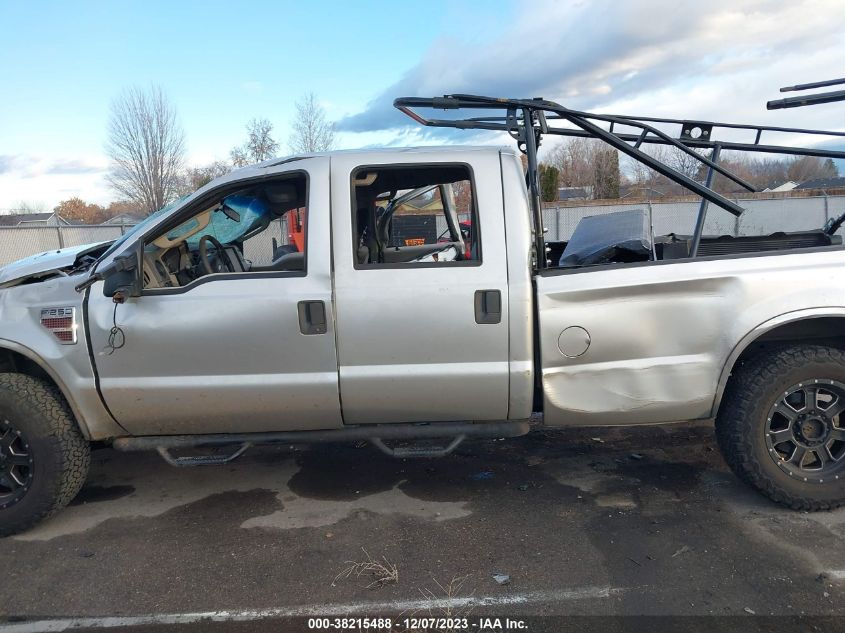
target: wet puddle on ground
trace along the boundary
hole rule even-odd
[[[292,454],[259,454],[257,459],[248,459],[223,467],[170,468],[149,455],[136,455],[106,460],[93,468],[91,479],[71,505],[49,520],[14,538],[25,541],[43,541],[89,530],[110,519],[153,517],[223,492],[246,492],[260,489],[275,493],[280,509],[264,515],[252,517],[241,523],[243,528],[290,529],[329,526],[359,512],[404,515],[426,520],[441,521],[463,518],[471,514],[466,501],[421,499],[408,494],[402,489],[406,481],[398,479],[396,470],[384,476],[370,472],[359,480],[328,464],[323,464],[324,473],[310,467],[306,478]],[[106,478],[115,484],[103,485]]]

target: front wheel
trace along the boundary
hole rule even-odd
[[[90,447],[80,432],[65,400],[55,388],[45,382],[30,376],[11,373],[0,373],[0,537],[24,530],[61,509],[75,497],[86,480],[90,459]]]
[[[717,439],[727,463],[738,476],[775,501],[799,510],[822,510],[834,508],[845,504],[845,353],[838,349],[812,345],[800,345],[779,348],[756,355],[734,372],[727,386],[716,422]]]

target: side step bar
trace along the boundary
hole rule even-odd
[[[358,441],[363,440],[369,441],[386,454],[396,457],[435,457],[450,454],[466,437],[517,437],[525,434],[531,429],[528,421],[397,424],[348,427],[328,430],[226,434],[117,437],[112,444],[114,449],[125,452],[155,450],[170,464],[176,466],[209,465],[228,463],[242,454],[252,445],[266,445],[284,443],[316,443]],[[177,449],[229,446],[239,445],[232,454],[225,456],[204,456],[174,457],[169,451]],[[419,440],[451,438],[451,442],[444,447],[388,447],[384,440]]]
[[[173,456],[168,448],[160,446],[156,449],[160,456],[171,466],[182,467],[205,465],[222,465],[233,461],[239,457],[249,449],[252,444],[244,443],[228,455]]]

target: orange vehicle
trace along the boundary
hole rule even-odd
[[[274,259],[286,253],[304,252],[305,246],[305,208],[290,210],[286,215],[287,229],[287,240],[285,244],[273,243]],[[399,217],[394,220],[397,225],[402,227],[397,230],[397,238],[401,240],[405,246],[422,245],[426,243],[426,238],[417,236],[416,232],[421,228],[415,225],[406,228]],[[464,238],[468,240],[471,229],[469,222],[462,222],[460,226]],[[437,241],[445,241],[445,234],[438,237]],[[412,236],[405,236],[407,230],[411,231]],[[430,216],[433,231],[434,216]],[[469,256],[469,245],[467,245],[467,256]],[[434,233],[430,238],[434,240]]]
[[[305,219],[305,209],[300,208],[291,211],[287,214],[288,234],[288,244],[292,244],[296,246],[297,252],[304,252],[304,245],[305,235],[304,231]]]
[[[305,208],[299,208],[290,211],[286,214],[287,240],[285,244],[280,245],[274,236],[272,243],[273,251],[273,259],[276,260],[285,254],[298,252],[303,253],[305,249]]]

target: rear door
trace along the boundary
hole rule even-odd
[[[446,154],[451,160],[432,161],[432,153],[402,153],[402,165],[396,165],[396,153],[332,157],[332,219],[339,374],[343,418],[346,424],[503,419],[508,415],[509,384],[508,341],[508,293],[501,177],[498,155],[494,150]]]

